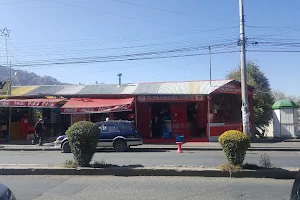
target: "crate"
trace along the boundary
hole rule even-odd
[[[171,138],[171,132],[164,131],[162,137],[162,138],[167,139]]]
[[[175,138],[176,142],[184,142],[184,136],[182,135],[176,135]]]

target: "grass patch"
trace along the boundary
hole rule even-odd
[[[216,167],[216,168],[222,171],[223,172],[229,172],[230,178],[232,175],[233,174],[241,170],[242,168],[241,166],[237,166],[230,164],[222,164]]]
[[[114,165],[106,163],[104,160],[100,160],[102,161],[95,161],[88,166],[86,167],[97,168],[103,168],[114,167],[118,167],[118,165]],[[68,168],[76,168],[80,167],[78,163],[76,161],[72,160],[67,160],[63,163],[63,167]]]
[[[67,160],[63,163],[63,167],[68,168],[75,168],[79,167],[78,163],[76,161],[72,160]]]

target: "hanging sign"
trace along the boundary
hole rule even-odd
[[[0,95],[7,95],[8,94],[9,86],[10,88],[10,83],[8,82],[0,82]]]
[[[154,95],[152,96],[138,96],[137,100],[140,102],[181,102],[198,101],[204,101],[204,96],[200,95]]]
[[[241,93],[241,88],[239,86],[232,84],[227,84],[225,85],[224,85],[220,87],[215,90],[215,93],[228,93],[237,94]]]
[[[71,117],[71,123],[73,124],[77,122],[84,121],[88,121],[90,120],[89,116],[90,118],[89,114],[72,114]]]

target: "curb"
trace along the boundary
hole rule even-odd
[[[61,149],[59,148],[0,148],[0,151],[61,151]],[[300,148],[249,148],[247,151],[290,151],[300,151]],[[178,149],[175,147],[167,147],[165,148],[130,148],[132,149],[128,152],[133,151],[131,152],[138,151],[164,151],[162,150],[169,151],[175,151]],[[190,147],[184,148],[183,146],[182,150],[185,151],[222,151],[222,148],[188,148]],[[102,150],[100,149],[99,149],[100,151]]]
[[[97,168],[99,169],[91,168],[80,168],[76,169],[72,168],[0,168],[0,175],[84,175],[88,176],[93,175],[100,175],[123,176],[171,176],[206,177],[230,177],[229,172],[223,172],[219,170],[213,169],[194,170],[186,169],[163,169],[141,168],[115,167],[117,168]],[[231,177],[240,178],[261,178],[284,179],[294,179],[299,171],[293,170],[275,169],[273,170],[247,170],[239,171],[231,175]]]
[[[61,149],[57,148],[0,148],[0,151],[61,151]]]

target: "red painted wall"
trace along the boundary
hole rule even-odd
[[[137,102],[137,126],[141,134],[145,139],[150,138],[150,124],[149,124],[151,116],[149,108],[149,104],[147,103],[141,103]]]

